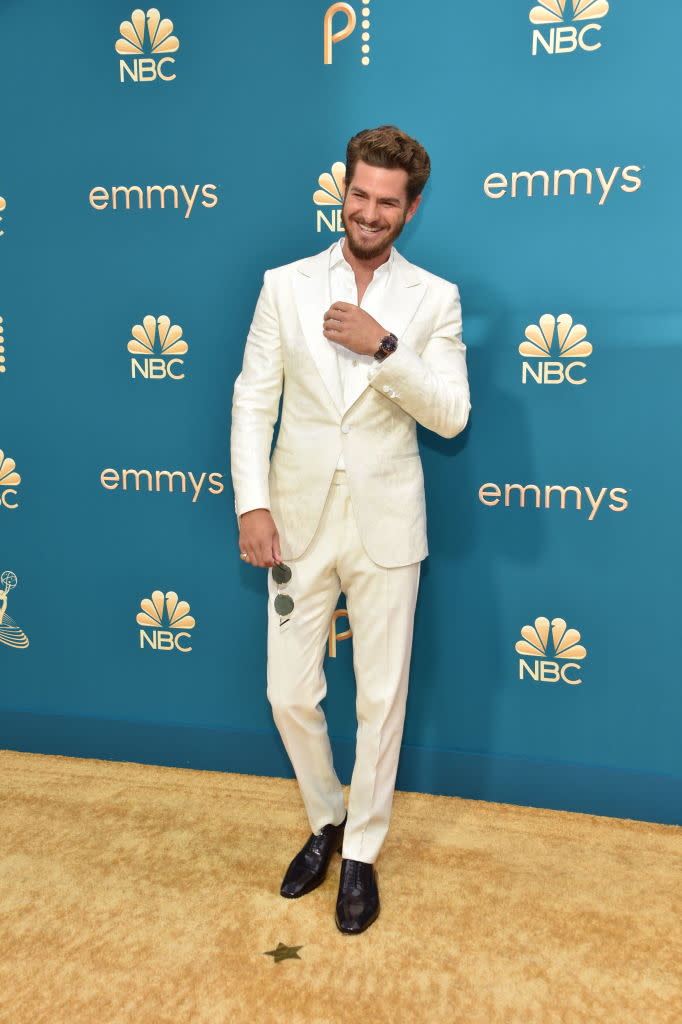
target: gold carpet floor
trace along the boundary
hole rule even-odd
[[[0,1021],[13,1024],[485,1024],[682,1024],[682,829],[633,821],[410,793],[396,793],[392,827],[377,865],[382,908],[378,921],[362,936],[341,936],[333,921],[340,857],[322,886],[300,900],[283,900],[278,893],[282,873],[308,834],[295,782],[289,780],[0,751]],[[296,956],[278,962],[269,954],[280,945],[300,948]]]

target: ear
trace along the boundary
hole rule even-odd
[[[342,197],[346,197],[345,196],[347,185],[347,180],[345,176],[344,177],[342,181],[341,190]]]
[[[416,212],[420,204],[422,197],[421,193],[415,199],[412,204],[408,208],[405,218],[406,222],[410,221]]]

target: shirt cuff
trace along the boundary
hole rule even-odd
[[[371,382],[381,368],[384,362],[375,359],[372,364],[369,368],[367,374],[367,379]]]

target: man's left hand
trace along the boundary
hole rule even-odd
[[[343,302],[334,302],[324,315],[323,334],[328,340],[333,341],[359,354],[374,355],[378,350],[381,340],[389,332],[364,310],[354,304]]]

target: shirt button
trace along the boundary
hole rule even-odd
[[[390,387],[388,385],[384,385],[383,387],[383,391],[386,393],[388,393],[390,391]]]
[[[352,364],[353,367],[357,367],[358,365],[358,361],[355,359],[353,359]]]
[[[345,424],[341,427],[342,433],[347,434],[349,433],[350,427]]]

